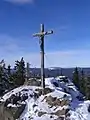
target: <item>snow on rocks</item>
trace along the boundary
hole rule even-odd
[[[57,116],[62,112],[62,114],[66,113],[62,111],[65,111],[64,109],[67,109],[68,107],[65,108],[65,105],[64,107],[62,106],[63,107],[59,106],[50,106],[46,100],[47,97],[45,96],[50,96],[48,95],[50,94],[49,93],[45,95],[41,95],[37,100],[32,99],[28,99],[27,101],[26,108],[20,117],[20,119],[24,119],[29,120],[29,118],[33,118],[33,120],[36,119],[37,116],[38,119],[43,118],[41,119],[47,119],[47,117],[45,118],[45,116],[48,116],[48,117],[51,116],[49,119],[52,120],[53,118],[53,120],[57,117],[55,116],[59,117]],[[53,95],[53,91],[52,93],[51,91],[52,94],[49,95],[52,95]]]
[[[58,99],[59,97],[59,99],[63,99],[70,100],[71,102],[72,98],[71,95],[61,91],[56,90],[53,92],[46,95],[48,96],[52,95],[50,96],[55,97]]]
[[[87,119],[89,115],[87,109],[90,103],[89,101],[83,103],[83,100],[82,102],[77,99],[77,95],[78,96],[82,95],[80,93],[74,85],[70,79],[64,76],[60,76],[56,78],[45,78],[45,82],[46,88],[44,92],[46,93],[43,95],[41,95],[42,88],[37,86],[30,86],[24,85],[13,90],[5,94],[0,100],[1,101],[6,101],[14,95],[17,97],[20,96],[20,100],[17,101],[18,105],[21,104],[26,104],[26,106],[23,112],[20,116],[19,120],[31,120],[29,119],[36,120],[59,120],[59,117],[62,117],[62,120],[64,120],[65,116],[67,116],[68,111],[70,110],[70,119],[73,120],[90,120],[90,119]],[[15,106],[17,105],[11,103],[7,104],[7,107],[17,107]],[[85,113],[83,112],[84,110],[85,112]],[[25,97],[22,97],[23,96]]]
[[[27,93],[29,95],[33,94],[33,93],[36,88],[40,88],[39,87],[31,86],[23,86],[19,87],[5,94],[0,100],[1,101],[5,101],[9,98],[14,94],[14,95],[18,95],[20,93],[22,95]]]

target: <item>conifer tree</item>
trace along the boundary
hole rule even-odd
[[[8,77],[6,73],[6,69],[4,60],[3,59],[0,63],[0,82],[2,86],[2,90],[3,88],[4,90],[9,88],[9,82]]]
[[[2,82],[3,70],[2,66],[0,66],[0,82]]]
[[[29,79],[30,75],[30,65],[27,61],[26,69],[26,73],[27,81]]]
[[[12,75],[11,74],[11,67],[12,66],[8,65],[7,72],[8,76]]]
[[[3,59],[0,63],[0,75],[1,81],[5,81],[4,80],[6,81],[7,77],[6,72],[5,63]]]
[[[86,79],[85,84],[86,82],[85,91],[86,99],[90,100],[90,77],[89,75]]]
[[[19,85],[23,85],[25,81],[25,63],[23,59],[23,56],[19,62],[17,59],[16,63],[16,67],[15,65],[16,70],[15,77],[16,75],[15,81],[15,85],[16,83],[19,87]]]
[[[11,73],[11,67],[12,66],[8,65],[7,70],[8,80],[11,86],[12,84],[14,87],[14,81],[15,77],[14,79],[14,73]]]
[[[81,72],[80,85],[80,92],[84,94],[85,96],[85,89],[86,88],[85,84],[86,86],[85,81],[85,77],[83,69],[82,68]]]
[[[79,75],[78,68],[76,67],[73,73],[73,81],[76,87],[77,86],[79,88],[80,88],[79,83]]]

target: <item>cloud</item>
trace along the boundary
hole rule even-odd
[[[4,35],[0,35],[0,60],[4,59],[6,61],[6,65],[11,64],[9,65],[14,66],[16,60],[20,60],[21,57],[24,57],[25,62],[29,62],[31,65],[31,67],[40,67],[40,54],[39,50],[38,52],[32,52],[31,53],[32,49],[30,49],[30,45],[27,47],[28,46],[24,44],[24,47],[23,45],[20,40],[20,39],[9,37],[11,36]],[[77,67],[75,66],[82,67],[90,67],[90,59],[89,55],[90,53],[90,49],[81,49],[77,50],[73,50],[57,51],[51,51],[53,52],[46,51],[45,58],[45,67]],[[29,46],[29,49],[26,48],[28,48]],[[32,44],[31,45],[32,47]],[[34,47],[34,44],[33,45]]]
[[[77,51],[61,51],[51,52],[47,52],[47,54],[45,56],[45,67],[77,67],[75,66],[82,67],[90,67],[90,59],[89,55],[90,51],[79,50]],[[19,60],[23,55],[25,62],[29,62],[31,65],[31,67],[40,67],[40,53],[38,52],[34,53],[27,51],[29,52],[26,52],[22,51],[24,52],[18,51],[16,49],[16,54],[15,52],[11,54],[4,55],[3,57],[6,61],[7,64],[11,64],[13,66],[15,64],[15,60]],[[1,55],[0,58],[2,58]]]
[[[45,54],[45,67],[77,67],[75,66],[82,67],[90,67],[90,63],[89,60],[90,62],[90,57],[88,56],[90,52],[90,51],[86,50],[73,50],[71,51],[61,51],[51,52],[47,52],[47,54]],[[31,67],[40,67],[40,54],[39,52],[33,53],[31,52],[30,54],[29,50],[27,53],[23,51],[23,53],[18,52],[17,54],[13,55],[13,54],[9,56],[6,58],[8,64],[9,62],[12,66],[13,65],[15,60],[19,59],[23,56],[25,61],[30,63],[31,65]]]
[[[5,0],[5,1],[17,4],[22,4],[33,3],[34,0]]]
[[[89,56],[90,50],[70,50],[66,51],[59,51],[47,53],[45,58],[46,60],[45,59],[46,65],[46,67],[50,66],[49,67],[55,66],[53,67],[77,67],[75,66],[82,67],[90,67],[90,63],[89,60],[90,62],[90,57]]]

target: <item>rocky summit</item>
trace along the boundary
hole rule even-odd
[[[46,86],[44,90],[44,94],[42,94],[42,88],[37,84],[41,81],[39,80],[35,80],[35,82],[33,82],[33,79],[29,79],[28,83],[24,85],[14,89],[9,92],[5,94],[0,99],[0,116],[1,116],[0,120],[90,120],[90,101],[85,101],[83,96],[78,90],[75,86],[70,79],[64,76],[59,76],[55,78],[45,78],[45,84]]]

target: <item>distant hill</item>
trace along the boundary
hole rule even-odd
[[[74,70],[74,68],[64,68],[56,67],[53,67],[49,68],[45,68],[45,76],[48,77],[48,76],[52,77],[56,77],[57,75],[61,75],[61,72],[62,70],[62,74],[69,77],[70,78],[72,78],[72,74]],[[40,76],[40,68],[30,68],[30,71],[32,76],[36,76],[36,75]],[[90,75],[90,68],[79,68],[78,69],[80,73],[81,69],[83,69],[84,72],[86,76]]]

